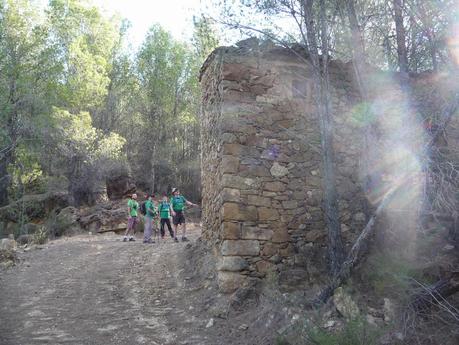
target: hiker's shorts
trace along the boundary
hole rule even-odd
[[[135,229],[135,228],[139,221],[137,217],[132,217],[132,215],[129,219],[128,217],[127,228],[130,229]]]
[[[175,216],[173,218],[173,223],[174,225],[185,224],[185,217],[183,211],[176,211]]]

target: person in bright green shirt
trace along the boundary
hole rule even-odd
[[[171,225],[170,218],[172,212],[172,208],[167,196],[168,195],[164,193],[163,198],[158,207],[158,210],[160,214],[160,228],[161,238],[163,239],[165,235],[165,231],[164,226],[167,225],[169,232],[171,236],[175,242],[178,242],[176,235],[173,230]]]
[[[199,206],[185,199],[186,198],[180,194],[180,190],[177,188],[172,188],[172,197],[170,201],[172,208],[172,214],[173,218],[174,230],[175,234],[177,234],[179,224],[182,225],[182,241],[188,241],[186,234],[186,223],[184,213],[185,207],[186,205],[193,206]]]
[[[137,194],[133,193],[127,204],[128,208],[128,214],[127,229],[124,236],[123,240],[124,242],[128,241],[128,237],[129,237],[129,241],[135,241],[133,234],[134,234],[136,225],[138,224],[138,213],[139,205],[137,201]]]
[[[154,195],[152,194],[150,195],[149,195],[147,200],[145,203],[145,212],[146,212],[144,220],[145,223],[144,228],[144,238],[143,243],[155,243],[154,238],[152,241],[152,229],[155,235],[154,237],[156,237],[157,233],[157,231],[154,225],[154,219],[156,218],[157,214],[154,199],[153,201]]]

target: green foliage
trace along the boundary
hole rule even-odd
[[[9,170],[11,178],[10,193],[10,197],[16,200],[20,198],[25,194],[38,194],[46,192],[46,185],[44,173],[40,163],[40,156],[35,145],[28,145],[25,143],[19,143],[15,151],[15,165],[10,165]]]
[[[198,120],[200,91],[197,77],[201,63],[218,42],[209,22],[203,19],[195,20],[193,46],[178,41],[158,25],[153,26],[145,38],[143,45],[133,52],[126,39],[130,24],[118,16],[106,17],[90,0],[51,0],[45,9],[28,0],[1,0],[0,8],[0,204],[5,204],[7,191],[10,199],[17,200],[25,194],[44,192],[48,186],[48,177],[65,176],[69,182],[69,189],[77,203],[91,202],[90,195],[95,186],[103,183],[106,173],[121,169],[130,173],[147,189],[160,189],[172,184],[192,189],[195,199],[199,194],[199,128]]]
[[[118,38],[118,28],[121,23],[105,19],[96,7],[87,2],[75,0],[51,0],[49,6],[48,15],[50,27],[50,37],[56,57],[55,62],[58,75],[60,106],[66,106],[73,110],[88,110],[101,104],[106,94],[109,83],[110,58]]]
[[[81,112],[77,115],[55,107],[52,116],[56,130],[52,133],[51,139],[55,147],[55,151],[59,155],[60,167],[69,180],[70,184],[70,191],[74,200],[77,205],[83,203],[93,203],[92,194],[100,183],[111,169],[113,165],[123,160],[123,150],[126,140],[117,133],[106,133],[92,126],[92,118],[88,112]]]
[[[92,126],[92,118],[88,112],[81,112],[75,115],[63,109],[54,108],[52,118],[55,124],[55,131],[53,135],[59,151],[62,155],[67,157],[82,156],[85,161],[89,163],[101,159],[119,159],[122,155],[122,150],[126,140],[117,133],[110,133],[106,134]]]
[[[48,237],[52,238],[60,237],[65,233],[68,228],[72,226],[72,222],[71,222],[65,217],[59,216],[58,210],[53,210],[49,215],[45,222],[44,227],[46,233],[47,239]]]
[[[201,64],[202,64],[207,57],[219,44],[219,40],[209,20],[203,16],[199,18],[194,18],[193,22],[194,26],[194,33],[192,41],[194,47]]]
[[[345,320],[343,324],[335,325],[332,329],[321,326],[324,320],[316,315],[301,323],[297,323],[289,330],[275,339],[276,345],[302,344],[303,345],[376,345],[380,343],[380,339],[385,330],[384,327],[378,327],[368,322],[364,317],[359,317],[349,320]]]
[[[290,345],[290,344],[285,338],[281,336],[277,336],[275,340],[275,345]]]
[[[379,344],[378,340],[382,334],[382,330],[370,325],[364,318],[357,318],[357,319],[346,321],[342,329],[335,332],[328,331],[320,327],[312,327],[308,333],[307,331],[307,340],[306,344],[323,345],[374,345]]]

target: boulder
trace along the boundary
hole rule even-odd
[[[106,203],[99,204],[89,208],[80,211],[81,218],[80,216],[79,222],[84,229],[94,233],[98,232],[117,231],[121,231],[126,229],[127,211],[126,200],[119,200],[117,201],[110,201]]]
[[[80,217],[79,210],[74,207],[69,206],[63,209],[59,212],[54,220],[49,221],[47,225],[51,235],[54,236],[70,235],[81,232],[82,229],[79,222]]]
[[[0,221],[9,222],[20,223],[20,219],[21,215],[20,210],[23,210],[28,219],[45,219],[53,209],[59,208],[63,208],[69,205],[69,198],[67,192],[60,191],[58,192],[51,192],[47,193],[26,195],[22,198],[6,206],[0,208]]]
[[[333,301],[335,306],[337,310],[341,315],[347,319],[354,319],[360,314],[359,309],[356,303],[355,303],[350,295],[346,293],[342,287],[340,287],[335,290],[333,297]]]
[[[385,322],[389,322],[393,320],[394,320],[396,314],[395,307],[394,303],[388,298],[384,298],[384,307],[383,305],[384,320]]]
[[[128,196],[136,191],[136,186],[134,180],[130,176],[126,175],[117,176],[111,177],[106,180],[106,187],[108,198],[111,200],[118,200]]]
[[[23,245],[30,244],[33,242],[33,235],[29,234],[22,234],[16,240],[19,245]]]
[[[13,239],[7,238],[5,238],[0,241],[0,249],[3,250],[8,251],[12,251],[16,249],[17,247],[17,242]]]

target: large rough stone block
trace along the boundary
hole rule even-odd
[[[239,167],[239,158],[232,156],[228,155],[224,155],[222,158],[221,167],[222,173],[235,173],[238,171]]]
[[[274,162],[274,163],[270,170],[272,176],[277,177],[281,177],[286,176],[289,172],[289,170],[285,167],[276,162]]]
[[[240,191],[239,189],[229,188],[224,188],[221,195],[222,197],[222,201],[225,202],[229,202],[227,201],[234,202],[239,202],[240,200]]]
[[[223,154],[225,155],[229,155],[236,156],[240,155],[243,149],[243,146],[239,144],[235,143],[230,143],[232,144],[224,144],[223,149]]]
[[[243,216],[239,208],[239,204],[233,203],[224,203],[222,208],[223,212],[223,220],[243,220]]]
[[[247,276],[234,272],[220,271],[218,273],[218,284],[219,290],[223,293],[229,294],[234,292],[235,291],[240,287],[241,287],[246,280]]]
[[[246,177],[244,176],[262,177],[266,177],[270,176],[270,174],[267,168],[263,166],[249,164],[251,165],[242,165],[242,163],[239,167],[239,171],[240,175]]]
[[[237,256],[224,256],[219,258],[217,265],[217,270],[222,271],[238,272],[241,271],[245,270],[249,268],[249,266],[248,262],[244,258]]]
[[[230,239],[234,240],[236,239],[240,239],[240,227],[239,223],[229,222],[223,222],[222,225],[222,229],[221,233],[222,239]]]
[[[306,231],[305,240],[308,242],[318,242],[325,238],[326,234],[324,230],[318,229],[316,230],[311,230],[307,232]]]
[[[224,67],[222,70],[222,77],[224,80],[237,81],[250,78],[250,72],[249,74],[250,69],[243,65],[238,63],[226,63],[225,65],[224,63]]]
[[[286,190],[286,186],[284,183],[278,182],[269,182],[264,185],[264,190],[267,191],[278,192],[282,192]]]
[[[294,200],[287,200],[282,202],[282,205],[284,209],[294,209],[298,207],[298,202]]]
[[[274,234],[273,232],[272,242],[276,243],[280,243],[289,242],[290,240],[290,236],[288,232],[287,228],[278,228],[280,229],[275,229]]]
[[[273,230],[269,229],[266,229],[253,226],[243,226],[242,229],[242,239],[266,240],[270,240],[272,238],[273,234]]]
[[[279,245],[278,244],[270,243],[266,243],[263,247],[262,254],[263,256],[267,256],[269,257],[278,253],[279,247]]]
[[[250,205],[261,206],[270,207],[271,205],[271,199],[269,198],[259,196],[255,195],[249,195],[248,198],[248,204]]]
[[[227,188],[242,189],[240,190],[252,189],[257,190],[259,187],[259,181],[253,178],[249,178],[232,175],[226,174],[224,174],[222,178],[222,186]]]
[[[277,209],[273,208],[263,207],[259,207],[258,210],[258,219],[261,221],[267,221],[278,220],[279,218],[279,213]]]
[[[256,262],[256,267],[257,271],[263,274],[265,274],[271,271],[274,271],[275,269],[275,265],[268,261],[263,260]]]
[[[257,212],[257,208],[253,206],[245,206],[240,204],[234,203],[224,203],[222,209],[223,220],[227,220],[228,221],[232,220],[249,221],[256,221],[258,218]]]
[[[260,251],[260,246],[258,240],[225,240],[221,247],[221,254],[224,256],[255,256],[259,255]]]

